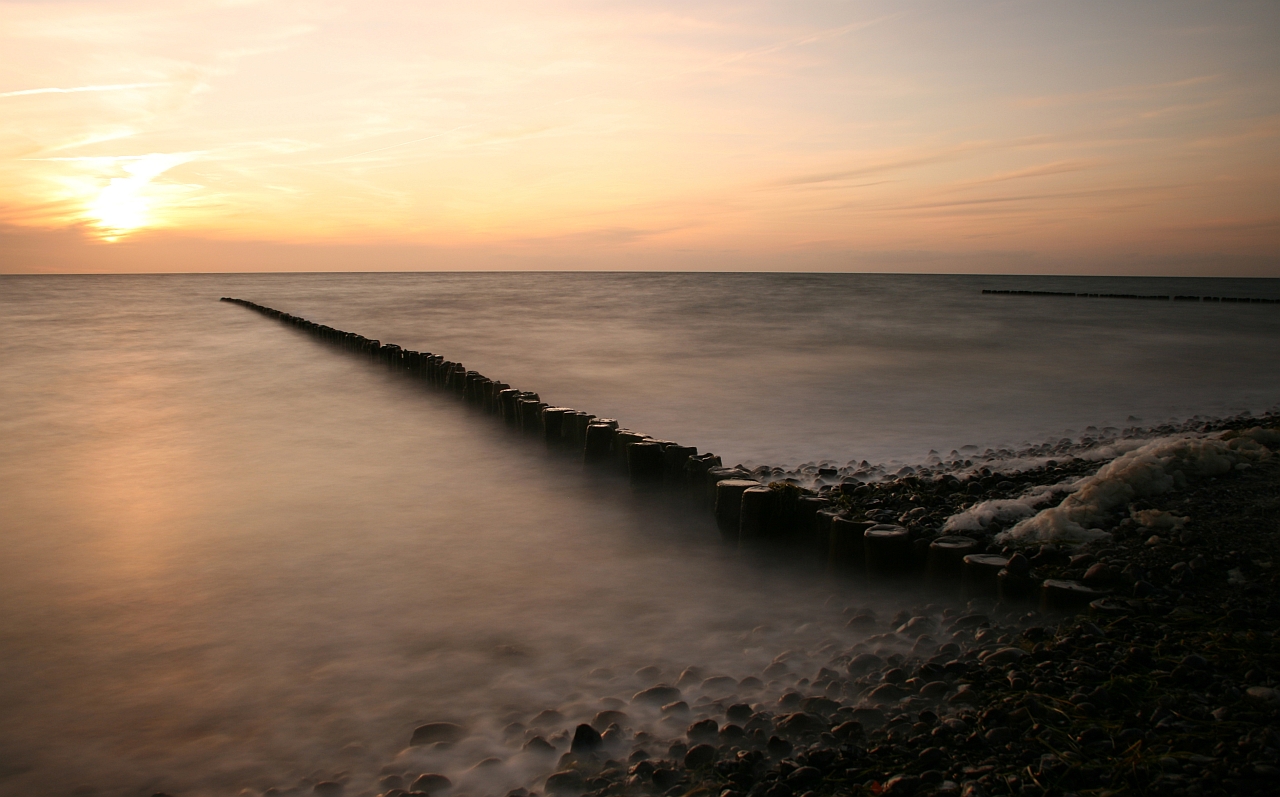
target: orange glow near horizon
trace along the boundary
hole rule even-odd
[[[0,271],[68,270],[124,245],[142,260],[219,245],[356,247],[373,259],[394,246],[441,254],[469,267],[554,266],[570,257],[661,266],[710,258],[731,268],[737,258],[783,269],[830,258],[1040,257],[1202,256],[1209,274],[1216,256],[1280,259],[1280,7],[1268,3],[1200,4],[817,3],[495,2],[439,6],[385,0],[291,3],[262,0],[0,3],[0,240],[22,240]]]

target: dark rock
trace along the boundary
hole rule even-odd
[[[712,719],[704,719],[689,726],[686,733],[689,739],[696,742],[702,742],[714,740],[717,736],[719,729],[718,723]]]
[[[657,767],[651,760],[644,759],[640,759],[633,764],[627,772],[632,775],[636,775],[648,780]]]
[[[823,775],[821,771],[815,767],[811,766],[804,766],[795,770],[786,776],[787,785],[798,791],[806,790],[816,785],[822,781]]]
[[[733,723],[741,724],[745,723],[749,720],[753,713],[750,705],[743,703],[739,703],[730,706],[726,711],[726,719]]]
[[[777,704],[781,709],[788,710],[793,710],[799,706],[804,696],[799,693],[792,691],[783,695],[778,699]]]
[[[1195,654],[1189,654],[1183,658],[1181,664],[1184,666],[1194,670],[1207,670],[1210,665],[1209,661],[1202,656]]]
[[[448,789],[452,787],[452,781],[444,775],[433,773],[427,773],[420,776],[415,780],[410,788],[411,792],[421,792],[429,794],[434,794]]]
[[[688,750],[684,758],[684,765],[686,769],[693,770],[708,766],[715,762],[718,755],[716,748],[710,744],[698,744]]]
[[[777,724],[777,730],[779,734],[794,738],[809,734],[815,734],[827,729],[827,724],[822,718],[815,715],[803,712],[796,712],[782,718]]]
[[[800,706],[801,710],[808,713],[826,716],[831,714],[840,708],[840,703],[836,701],[823,697],[809,697],[800,702]]]
[[[895,797],[899,795],[915,795],[922,784],[921,778],[917,776],[902,774],[890,778],[884,783],[882,794],[892,795]]]
[[[663,684],[659,684],[636,693],[631,699],[633,703],[645,704],[659,707],[677,701],[681,698],[681,691],[675,687]]]
[[[727,744],[732,744],[745,738],[747,733],[741,726],[730,723],[720,728],[718,735],[720,741]]]
[[[774,679],[783,677],[789,673],[789,669],[785,662],[774,662],[764,668],[763,675],[767,678]]]
[[[1113,585],[1119,581],[1120,573],[1110,566],[1104,563],[1097,563],[1088,568],[1085,572],[1082,579],[1086,585],[1093,586],[1109,586]]]
[[[726,695],[731,693],[736,689],[738,684],[737,680],[726,676],[715,676],[704,680],[701,684],[701,689],[709,694],[720,695]]]
[[[902,668],[891,668],[884,673],[881,680],[886,683],[897,684],[903,684],[907,679],[907,674]]]
[[[947,760],[947,754],[939,748],[935,747],[929,747],[920,751],[917,757],[918,762],[922,766],[933,768],[941,766]]]
[[[548,794],[577,794],[583,792],[585,788],[585,782],[582,774],[575,770],[564,770],[548,776],[545,783],[545,787]]]
[[[855,720],[851,720],[840,724],[831,729],[831,733],[839,740],[857,740],[863,736],[863,727],[861,723]]]
[[[541,736],[534,736],[525,743],[522,748],[524,751],[536,754],[552,754],[556,752],[557,748]]]
[[[583,723],[578,725],[575,731],[569,752],[580,755],[590,754],[600,749],[603,745],[602,735],[594,729],[591,725]]]
[[[907,695],[897,685],[886,683],[877,687],[867,695],[867,700],[872,703],[881,704],[895,703]]]
[[[769,738],[766,746],[769,754],[772,756],[780,758],[790,755],[794,748],[790,742],[775,735]]]
[[[605,729],[611,724],[623,725],[629,717],[621,711],[609,709],[598,712],[593,720],[591,724],[594,728],[601,729]]]
[[[434,722],[417,727],[414,731],[410,741],[410,746],[419,746],[441,742],[448,743],[455,743],[466,736],[466,730],[460,725],[448,722]]]
[[[655,786],[664,790],[672,787],[679,783],[682,778],[682,773],[677,770],[669,768],[658,768],[652,772],[651,779]]]
[[[854,657],[846,667],[851,676],[857,677],[865,674],[870,671],[880,669],[885,665],[885,661],[880,657],[870,653],[863,653]]]
[[[875,729],[884,725],[886,719],[883,711],[874,708],[866,707],[854,709],[852,713],[852,719],[858,722],[868,729]]]

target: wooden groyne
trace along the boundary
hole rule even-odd
[[[1025,555],[993,541],[998,525],[979,533],[947,534],[940,531],[943,519],[969,501],[1013,497],[1036,479],[1060,479],[1076,468],[1050,462],[1042,474],[998,474],[984,468],[963,479],[946,473],[929,479],[903,473],[876,486],[840,476],[835,468],[820,468],[818,490],[771,478],[777,471],[724,466],[719,456],[622,427],[617,420],[542,401],[540,395],[489,377],[437,354],[412,350],[325,325],[245,300],[226,297],[222,299],[282,322],[322,342],[369,358],[472,406],[519,432],[542,439],[549,448],[579,460],[584,468],[624,475],[636,489],[682,496],[703,511],[711,511],[724,538],[732,543],[783,547],[820,557],[829,569],[884,579],[923,579],[942,592],[1010,601],[1039,600],[1046,609],[1077,609],[1105,599],[1111,590],[1070,580],[1045,580],[1034,575],[1031,568],[1067,564],[1067,554],[1051,544]]]
[[[1049,291],[984,289],[981,294],[988,295],[1047,296],[1058,297],[1093,298],[1194,302],[1260,304],[1280,304],[1280,299],[1272,299],[1252,297],[1227,297],[1192,295],[1147,295],[1120,293],[1090,293]]]

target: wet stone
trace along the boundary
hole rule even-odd
[[[427,773],[418,777],[413,783],[410,788],[410,792],[420,792],[430,794],[443,791],[452,787],[452,781],[447,777],[441,774],[433,773]]]
[[[747,722],[753,713],[750,705],[743,703],[738,703],[729,706],[725,713],[726,719],[733,723],[741,724]]]
[[[633,703],[645,704],[658,707],[681,700],[681,692],[678,688],[668,685],[660,684],[636,693],[632,698]]]
[[[592,727],[599,729],[606,728],[612,724],[623,725],[628,719],[628,715],[621,711],[611,709],[607,709],[597,713],[591,722]]]
[[[557,748],[541,736],[534,736],[527,741],[523,746],[523,750],[530,753],[547,755],[556,753]]]
[[[689,726],[686,733],[689,739],[696,742],[703,742],[716,739],[720,729],[718,723],[713,719],[704,719]]]
[[[466,736],[466,730],[460,725],[448,722],[434,722],[417,727],[414,731],[410,741],[410,746],[417,746],[438,743],[455,743]]]
[[[566,795],[582,793],[585,786],[583,775],[575,770],[564,770],[553,774],[547,777],[545,784],[546,789],[549,794]]]
[[[688,750],[684,758],[684,766],[688,769],[693,770],[711,765],[716,759],[718,755],[717,750],[712,744],[698,744]]]

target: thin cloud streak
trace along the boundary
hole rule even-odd
[[[159,87],[170,84],[163,82],[149,82],[145,83],[94,85],[65,88],[54,87],[20,90],[0,93],[0,98],[5,98],[49,94],[67,94],[91,92],[110,92]]]
[[[769,187],[787,187],[840,181],[870,175],[953,161],[973,151],[990,145],[984,143],[956,147],[935,154],[878,163],[853,169],[820,173],[812,173],[776,180],[765,185]]]
[[[958,188],[1032,178],[1062,174],[1081,171],[1099,166],[1100,161],[1061,161],[1004,173],[967,182]]]

